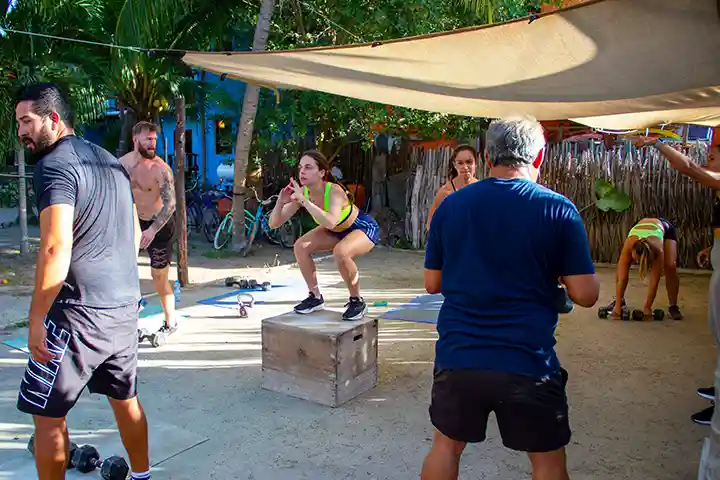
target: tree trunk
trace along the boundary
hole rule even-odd
[[[178,97],[175,101],[176,109],[175,150],[174,175],[174,179],[176,199],[176,211],[175,213],[176,223],[179,227],[177,255],[177,279],[182,287],[186,287],[189,283],[188,272],[187,233],[187,219],[185,197],[185,131],[186,127],[185,110],[185,101],[183,97]]]
[[[387,187],[387,153],[380,153],[374,157],[374,160],[372,166],[372,198],[370,211],[374,213],[382,210],[385,206],[387,195],[386,189]]]
[[[18,144],[15,149],[15,153],[18,177],[18,206],[19,222],[21,234],[20,251],[23,256],[27,255],[29,252],[29,243],[27,223],[27,191],[25,173],[25,157],[23,147]]]
[[[246,243],[244,223],[244,212],[246,175],[253,132],[259,97],[259,87],[247,84],[246,87],[240,121],[238,125],[234,163],[233,204],[233,222],[232,251],[242,251]],[[265,50],[275,3],[275,0],[263,0],[255,31],[253,43],[253,51]]]
[[[130,151],[131,138],[131,134],[134,123],[134,112],[126,107],[122,115],[123,121],[118,147],[116,151],[116,156],[118,159]]]
[[[201,128],[201,146],[202,150],[201,157],[201,162],[200,177],[203,180],[201,184],[204,188],[207,184],[207,125],[205,105],[206,93],[204,84],[205,76],[205,71],[201,71],[201,82],[203,82],[200,90],[199,101],[199,112]]]

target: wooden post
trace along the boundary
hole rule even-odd
[[[187,221],[185,195],[185,99],[182,97],[177,97],[175,105],[176,111],[175,148],[174,175],[176,199],[176,223],[179,228],[177,251],[177,277],[181,286],[184,287],[189,283],[188,272],[187,237]]]
[[[25,164],[24,151],[22,146],[16,145],[15,154],[17,166],[18,178],[18,204],[19,222],[21,234],[20,251],[21,255],[27,255],[29,252],[29,242],[27,224],[27,191],[25,175]]]

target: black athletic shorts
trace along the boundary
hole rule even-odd
[[[432,424],[445,436],[457,441],[472,443],[485,441],[489,414],[494,411],[504,445],[513,450],[527,452],[547,452],[557,450],[567,445],[571,437],[565,388],[568,376],[566,370],[562,369],[544,381],[536,380],[530,377],[508,373],[477,370],[436,370],[434,377],[431,405],[429,411]]]
[[[658,219],[662,224],[665,231],[664,236],[664,240],[671,240],[677,242],[677,231],[675,225],[671,222],[659,216]]]
[[[48,348],[56,357],[46,364],[39,364],[30,357],[20,388],[17,405],[20,411],[37,416],[61,418],[65,416],[74,405],[86,386],[93,393],[101,394],[117,400],[126,400],[135,397],[137,393],[136,381],[138,340],[137,328],[138,322],[137,303],[127,306],[106,309],[54,304],[45,320]]]
[[[146,249],[150,258],[150,262],[151,268],[158,269],[162,269],[166,267],[172,262],[173,250],[175,239],[175,218],[174,214],[156,235],[151,243]],[[153,221],[148,221],[140,219],[141,230],[145,231],[152,225]]]

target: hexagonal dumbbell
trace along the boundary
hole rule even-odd
[[[100,476],[105,480],[125,480],[130,470],[128,463],[122,457],[114,456],[109,457],[102,461],[98,452],[93,446],[87,445],[83,445],[76,449],[72,458],[72,464],[80,473],[88,473],[96,469],[100,469]]]
[[[656,321],[660,321],[664,319],[665,312],[661,309],[655,309],[652,314],[652,319]],[[634,309],[632,313],[633,320],[640,321],[645,320],[644,312],[638,309]]]
[[[612,315],[613,308],[603,307],[598,308],[598,318],[605,319]],[[629,320],[631,315],[628,309],[623,307],[621,310],[621,320]]]

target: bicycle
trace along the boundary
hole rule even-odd
[[[291,248],[294,244],[298,229],[297,220],[292,218],[276,229],[269,228],[269,218],[272,208],[279,195],[274,195],[265,200],[260,200],[256,190],[251,188],[258,202],[258,208],[254,216],[249,210],[244,210],[244,225],[246,233],[246,242],[241,253],[245,257],[249,252],[257,235],[258,231],[264,234],[272,244],[279,244],[285,248]],[[214,244],[215,249],[219,250],[223,248],[232,237],[233,220],[232,211],[227,214],[218,228],[215,235]]]
[[[185,190],[186,202],[187,226],[188,236],[192,230],[199,234],[202,227],[202,200],[201,195],[197,190],[199,184],[197,177],[191,187]]]

